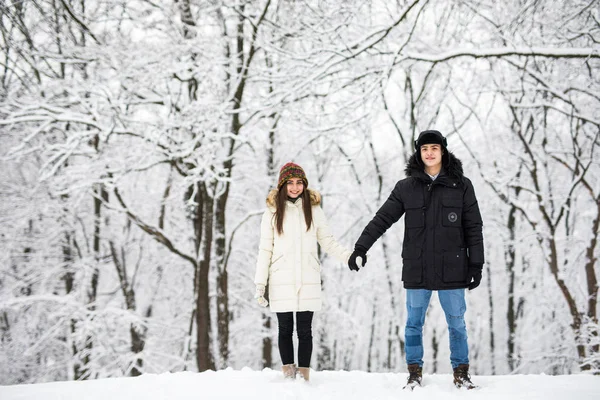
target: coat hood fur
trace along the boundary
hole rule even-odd
[[[277,207],[276,206],[276,199],[278,194],[278,190],[276,189],[272,189],[269,193],[266,199],[266,203],[268,207],[273,208]],[[315,190],[309,189],[305,189],[308,190],[312,206],[319,205],[321,202],[321,197],[320,193]]]
[[[442,165],[443,169],[448,176],[462,180],[464,176],[462,162],[451,152],[446,150],[445,154],[442,157]],[[410,158],[407,163],[405,169],[406,176],[411,177],[418,177],[424,175],[424,165],[418,152],[415,152]]]

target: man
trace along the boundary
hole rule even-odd
[[[470,379],[467,336],[464,314],[466,310],[465,288],[473,289],[480,285],[484,260],[484,249],[482,231],[482,221],[475,194],[471,181],[464,176],[461,161],[448,151],[446,138],[435,129],[421,132],[415,143],[415,153],[409,160],[405,171],[408,178],[399,181],[384,204],[365,228],[357,242],[348,263],[351,270],[358,271],[360,264],[365,265],[368,251],[387,229],[405,214],[405,232],[402,253],[403,264],[402,277],[406,291],[407,319],[405,331],[405,350],[409,376],[406,387],[411,389],[421,384],[423,360],[422,330],[432,291],[438,291],[438,297],[445,314],[449,332],[450,350],[450,359],[454,373],[454,384],[458,387],[475,388]]]

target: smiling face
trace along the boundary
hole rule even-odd
[[[287,191],[287,195],[291,198],[296,198],[301,195],[304,189],[304,183],[302,179],[298,178],[290,178],[286,183]]]
[[[425,166],[425,170],[432,175],[438,173],[441,168],[443,151],[441,145],[437,144],[425,144],[420,147],[421,158]],[[434,172],[433,174],[430,172]]]

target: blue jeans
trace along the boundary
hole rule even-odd
[[[466,310],[465,289],[453,289],[451,290],[441,290],[437,291],[440,303],[445,313],[449,334],[450,358],[452,369],[461,364],[469,364],[466,326],[464,316]],[[424,289],[406,289],[406,300],[408,315],[405,330],[405,343],[406,361],[408,365],[413,364],[423,365],[423,347],[422,330],[432,291]]]

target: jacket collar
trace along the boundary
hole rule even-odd
[[[452,152],[446,150],[446,152],[442,158],[442,168],[439,175],[434,182],[449,185],[462,181],[464,177],[462,163]],[[425,173],[423,164],[418,153],[416,151],[409,159],[406,165],[405,170],[406,175],[428,183],[431,182],[431,178]]]

